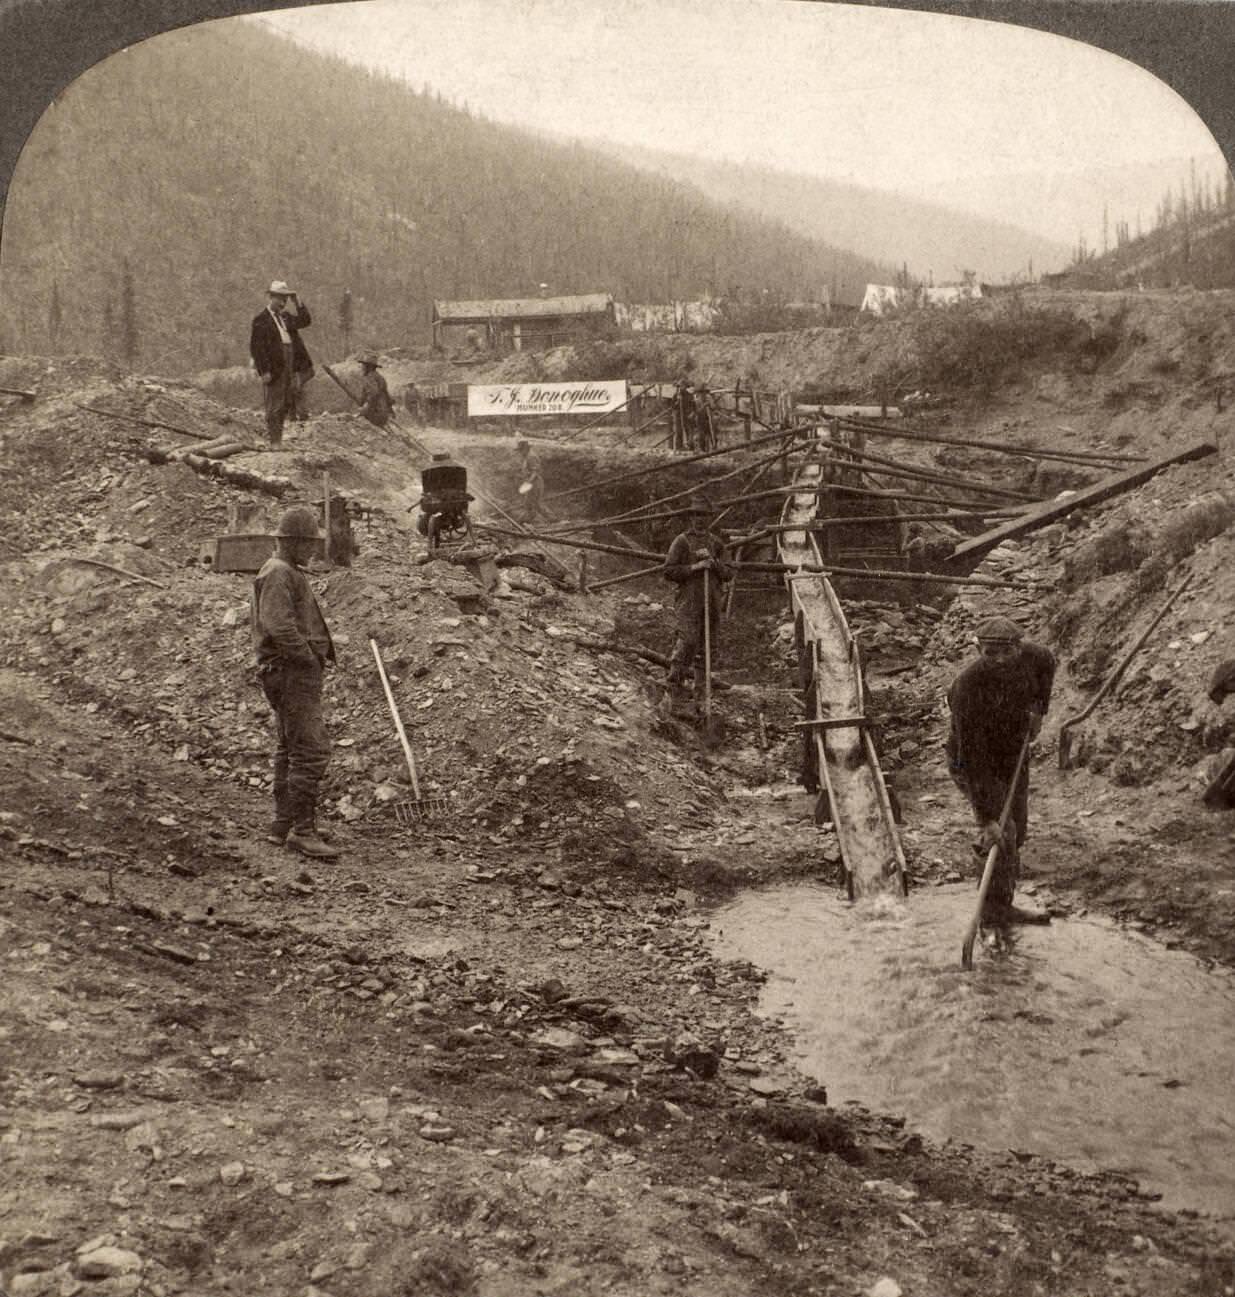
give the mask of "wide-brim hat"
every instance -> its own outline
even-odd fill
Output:
[[[274,535],[278,537],[292,539],[315,539],[320,537],[317,517],[313,509],[305,506],[293,506],[285,511],[279,520]]]
[[[271,295],[291,296],[293,291],[284,280],[273,280],[267,292]]]

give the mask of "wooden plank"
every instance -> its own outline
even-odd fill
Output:
[[[953,562],[982,556],[1007,539],[1021,536],[1068,515],[1076,509],[1103,502],[1146,482],[1162,470],[1177,464],[1204,458],[1217,452],[1217,446],[1210,442],[1198,442],[1180,451],[1109,477],[1062,500],[1052,501],[1026,512],[1022,516],[956,546],[951,556]]]
[[[826,730],[842,728],[860,728],[869,726],[870,722],[869,718],[864,715],[831,718],[818,718],[794,722],[794,728],[806,728]]]

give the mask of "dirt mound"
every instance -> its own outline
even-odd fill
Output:
[[[166,452],[186,440],[150,423],[175,423],[201,437],[238,428],[234,416],[197,393],[127,380],[93,385],[10,417],[3,434],[9,465],[0,496],[27,553],[8,562],[1,642],[5,664],[54,681],[67,698],[124,721],[177,758],[257,791],[268,788],[269,711],[253,677],[247,606],[250,578],[206,571],[194,563],[201,540],[222,533],[237,506],[251,513],[257,530],[292,498],[316,498],[322,472],[339,489],[361,495],[376,511],[356,529],[363,563],[315,578],[340,649],[339,669],[327,679],[327,705],[337,752],[325,790],[325,812],[355,823],[411,791],[367,641],[379,642],[417,753],[426,794],[449,796],[455,814],[499,842],[552,830],[555,864],[615,856],[636,863],[656,808],[701,775],[652,729],[656,718],[641,675],[623,660],[576,647],[575,637],[604,643],[614,626],[593,601],[553,591],[544,579],[516,568],[490,593],[470,566],[443,560],[428,562],[399,510],[414,479],[405,442],[353,418],[321,416],[293,434],[285,454],[258,447],[240,457],[256,474],[276,470],[289,485],[278,499],[202,477],[183,463],[150,464],[142,456],[152,445]],[[556,772],[570,787],[549,786],[546,772]],[[148,580],[126,579],[100,562]]]

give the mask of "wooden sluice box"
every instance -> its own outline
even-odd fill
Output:
[[[219,572],[256,573],[274,552],[276,539],[272,533],[242,533],[221,535],[202,542],[198,552],[198,560],[202,567]],[[315,543],[313,558],[325,559],[325,538],[319,538]]]

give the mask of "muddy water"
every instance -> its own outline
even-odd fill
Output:
[[[783,1018],[795,1038],[798,1067],[825,1083],[833,1106],[853,1099],[876,1111],[903,1114],[911,1127],[936,1140],[951,1138],[991,1149],[1025,1150],[1088,1171],[1107,1169],[1131,1174],[1172,1208],[1190,1207],[1235,1222],[1235,978],[1207,971],[1196,960],[1102,921],[1073,919],[1015,931],[1013,948],[1000,955],[978,946],[973,973],[959,971],[960,948],[974,890],[961,886],[916,891],[907,902],[879,901],[851,906],[830,891],[797,885],[748,895],[713,915],[711,925],[720,955],[744,959],[771,971],[761,999],[761,1011]]]

